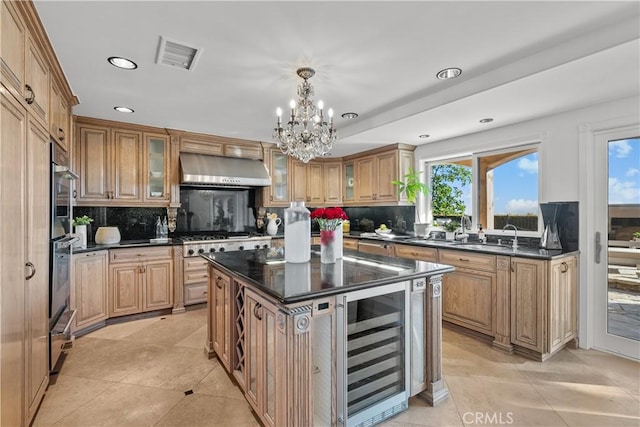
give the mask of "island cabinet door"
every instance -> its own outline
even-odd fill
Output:
[[[245,304],[247,350],[246,361],[247,378],[246,383],[246,395],[247,399],[264,424],[268,426],[277,426],[285,424],[284,414],[277,414],[277,398],[284,398],[278,391],[281,388],[278,383],[282,377],[280,371],[284,368],[278,360],[285,356],[276,350],[281,342],[276,325],[276,317],[277,311],[275,306],[251,291],[247,289]]]
[[[70,305],[72,309],[76,309],[75,323],[71,326],[73,332],[86,328],[103,321],[108,317],[108,251],[96,251],[86,253],[76,254],[73,256],[74,264],[74,278],[71,283]]]
[[[442,289],[442,316],[444,320],[491,336],[495,335],[494,303],[496,296],[496,275],[493,273],[457,268],[455,272],[444,275]]]
[[[212,269],[212,279],[213,285],[212,289],[213,295],[212,294],[213,312],[211,313],[213,322],[212,341],[212,346],[224,368],[229,372],[231,368],[231,297],[230,293],[231,289],[231,278],[219,272],[218,270]]]

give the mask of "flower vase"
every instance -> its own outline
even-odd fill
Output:
[[[86,248],[87,244],[87,225],[76,225],[75,227],[75,231],[78,236],[80,239],[80,245],[82,248]]]
[[[336,262],[336,234],[335,230],[320,230],[321,244],[321,263],[329,264]]]

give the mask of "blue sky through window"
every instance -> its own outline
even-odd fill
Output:
[[[608,193],[609,204],[640,204],[640,136],[638,138],[610,141],[608,149],[609,164]]]
[[[503,164],[494,169],[494,213],[498,215],[503,214],[538,214],[538,153],[532,153]]]

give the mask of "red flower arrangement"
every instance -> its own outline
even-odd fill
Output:
[[[315,220],[319,225],[321,231],[335,230],[341,225],[343,220],[347,220],[348,216],[341,207],[334,207],[332,208],[318,208],[312,211],[310,215],[311,219]]]

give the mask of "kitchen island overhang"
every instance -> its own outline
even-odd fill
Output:
[[[433,406],[448,396],[442,376],[441,284],[443,275],[454,270],[452,266],[367,254],[345,250],[344,257],[333,264],[320,264],[319,250],[312,250],[311,262],[301,264],[285,263],[282,248],[201,255],[210,262],[208,354],[212,357],[215,353],[243,391],[249,403],[265,425],[332,425],[343,426],[376,424],[406,409],[409,396],[417,395]]]

